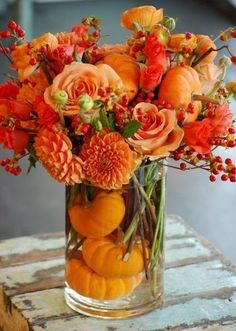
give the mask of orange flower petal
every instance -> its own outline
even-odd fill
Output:
[[[120,134],[116,132],[104,134],[102,133],[93,135],[90,140],[86,141],[83,145],[79,156],[80,156],[84,163],[83,168],[86,179],[93,185],[106,189],[120,189],[123,185],[128,183],[132,175],[136,165],[135,160],[136,154],[132,152],[129,146],[125,141]]]
[[[133,29],[133,24],[136,23],[140,25],[142,27],[151,27],[160,22],[163,20],[163,8],[157,9],[153,6],[140,6],[138,7],[132,8],[127,10],[122,14],[121,19],[121,26],[131,30]]]
[[[46,128],[42,128],[35,139],[35,143],[34,145],[37,156],[41,162],[43,166],[52,177],[58,181],[67,185],[73,185],[76,183],[80,183],[84,177],[82,170],[82,160],[77,156],[72,154],[72,144],[69,138],[62,132],[55,132],[52,130]]]

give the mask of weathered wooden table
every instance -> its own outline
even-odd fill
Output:
[[[51,234],[5,240],[0,242],[0,331],[103,331],[146,331],[169,330],[207,330],[216,331],[220,330],[231,331],[236,330],[236,267],[229,262],[204,239],[199,237],[196,233],[179,218],[175,216],[169,216],[167,222],[167,228],[165,286],[165,302],[163,308],[142,316],[123,320],[101,320],[80,315],[76,313],[66,306],[63,296],[63,290],[64,238],[62,233]]]

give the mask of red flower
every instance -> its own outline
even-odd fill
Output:
[[[30,118],[31,108],[29,105],[21,102],[18,102],[14,100],[4,99],[0,99],[0,114],[1,116],[12,115],[18,119],[23,120],[27,120]]]
[[[140,87],[144,89],[145,90],[152,90],[154,89],[160,84],[163,72],[163,67],[160,65],[150,65],[150,66],[143,68],[141,72],[140,79]]]
[[[163,71],[165,71],[167,67],[167,56],[162,44],[158,41],[158,39],[156,35],[150,35],[146,37],[146,41],[145,45],[144,50],[143,50],[146,57],[149,65],[160,65],[163,67]]]
[[[21,130],[16,129],[12,129],[8,127],[0,127],[0,143],[3,144],[3,147],[9,149],[13,149],[15,152],[20,153],[24,151],[24,150],[27,146],[29,142],[29,135],[25,132]]]
[[[37,121],[39,125],[48,126],[50,126],[54,124],[59,121],[59,116],[49,105],[45,103],[42,97],[37,97],[34,103],[33,104],[34,109],[38,116],[38,121]]]
[[[229,110],[229,105],[230,104],[226,103],[225,104],[217,106],[215,109],[214,114],[214,116],[209,119],[211,126],[212,124],[213,129],[213,133],[214,137],[220,137],[226,135],[228,130],[232,125],[233,119],[233,112],[232,114]]]
[[[16,98],[19,92],[19,87],[13,83],[7,82],[8,83],[1,84],[0,87],[0,98],[7,98],[5,99],[12,98]]]
[[[186,144],[191,147],[197,152],[201,154],[205,154],[210,152],[211,148],[211,145],[209,141],[213,136],[213,129],[209,120],[210,119],[205,119],[202,121],[196,121],[187,123],[183,128],[184,130],[184,139]]]

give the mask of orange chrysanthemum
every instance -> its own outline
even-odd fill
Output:
[[[135,153],[131,151],[130,147],[125,141],[120,134],[116,132],[110,133],[102,133],[93,135],[90,140],[86,141],[82,147],[80,154],[81,159],[84,161],[83,168],[86,178],[89,181],[94,185],[104,189],[120,189],[123,185],[128,183],[130,178],[132,175],[135,168]]]
[[[35,143],[34,145],[37,157],[38,157],[44,167],[52,177],[58,181],[67,185],[72,185],[76,183],[81,183],[82,179],[84,178],[82,168],[82,160],[77,156],[72,154],[72,144],[70,140],[62,131],[56,132],[47,128],[42,128],[35,139]]]

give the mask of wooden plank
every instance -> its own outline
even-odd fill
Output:
[[[175,268],[166,270],[165,275],[165,306],[167,307],[176,303],[184,302],[195,297],[203,298],[218,297],[216,298],[230,297],[232,293],[236,290],[236,274],[231,271],[226,269],[224,265],[219,261],[210,261],[210,262],[182,267]],[[30,317],[43,316],[47,318],[64,314],[71,315],[71,311],[65,308],[63,297],[63,289],[49,289],[49,290],[17,295],[12,298],[12,301],[17,308],[21,311],[25,311],[26,317]],[[34,314],[34,307],[36,307],[36,316]],[[26,314],[28,310],[29,315]]]
[[[207,299],[195,298],[184,303],[177,304],[157,310],[145,315],[129,319],[124,321],[120,320],[98,320],[93,318],[89,318],[81,315],[73,316],[63,316],[63,318],[39,321],[33,328],[33,330],[38,331],[48,330],[53,331],[62,331],[66,330],[75,331],[83,331],[87,330],[92,331],[105,331],[109,330],[116,331],[123,331],[125,326],[125,330],[136,331],[151,331],[182,330],[188,330],[194,328],[193,330],[201,330],[200,326],[204,327],[206,324],[206,320],[209,327],[212,323],[213,330],[220,330],[216,328],[227,322],[235,326],[236,316],[236,293],[235,291],[231,298],[219,298]],[[234,330],[233,328],[229,329],[230,331]]]
[[[36,236],[13,238],[14,239],[2,240],[0,242],[0,268],[16,265],[35,262],[38,261],[50,259],[60,256],[64,255],[65,238],[63,233],[62,232],[58,233],[55,233]]]
[[[174,266],[183,265],[204,261],[212,259],[218,255],[218,254],[202,244],[197,238],[193,237],[182,237],[184,238],[172,239],[166,240],[165,258],[166,260],[166,269]]]
[[[181,296],[192,295],[202,293],[209,293],[212,291],[218,291],[221,289],[232,288],[236,287],[236,274],[225,265],[219,260],[210,261],[197,264],[193,264],[169,269],[165,271],[165,293],[168,298],[177,298]]]
[[[9,295],[41,290],[42,289],[57,287],[63,285],[64,277],[64,258],[60,258],[25,264],[21,264],[16,266],[0,269],[0,284],[4,284],[5,292]],[[209,249],[205,247],[195,238],[184,238],[173,239],[167,240],[166,251],[166,262],[167,268],[175,266],[184,265],[197,263],[216,258]]]
[[[193,233],[192,229],[188,228],[181,218],[175,215],[167,215],[166,228],[166,237],[167,239],[172,238],[177,238],[191,236]]]
[[[167,269],[165,273],[165,304],[162,309],[144,316],[143,325],[137,322],[140,317],[134,319],[130,319],[129,330],[144,331],[170,330],[189,330],[193,327],[198,331],[204,326],[212,324],[216,328],[223,323],[234,323],[236,318],[231,312],[231,306],[236,312],[236,275],[235,268],[228,262],[204,240],[199,240],[195,232],[177,217],[170,215],[167,220],[167,232],[166,251]],[[64,279],[64,261],[62,254],[64,239],[62,234],[57,234],[57,238],[49,234],[47,239],[40,236],[20,238],[0,242],[0,254],[4,251],[0,273],[0,283],[5,288],[0,291],[0,331],[37,331],[46,330],[51,331],[58,330],[83,331],[124,330],[125,321],[100,321],[80,315],[69,309],[64,302],[62,288],[55,288],[63,285]],[[17,251],[17,246],[21,242],[22,247],[29,238],[37,255],[31,253],[29,244]],[[203,312],[197,314],[194,321],[197,304]],[[210,318],[206,315],[208,305],[213,311],[209,310]],[[148,323],[150,316],[153,320],[153,324]],[[188,319],[186,314],[187,310],[192,320]],[[9,266],[5,267],[8,261]],[[47,247],[46,252],[43,247]]]
[[[205,323],[200,326],[196,327],[184,328],[185,329],[175,328],[175,331],[204,331],[235,331],[236,329],[236,323],[233,321],[225,321],[214,324],[210,325],[210,326]]]
[[[35,291],[62,286],[64,277],[64,258],[60,258],[58,259],[48,260],[29,264],[0,269],[0,283],[3,287],[5,292],[9,297],[15,294],[23,293]]]

